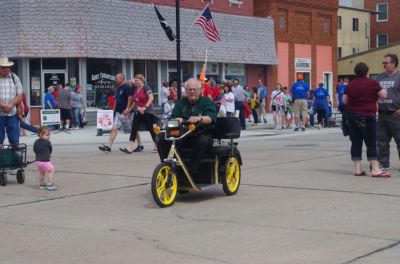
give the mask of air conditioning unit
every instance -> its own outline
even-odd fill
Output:
[[[243,3],[243,1],[237,0],[228,0],[229,2],[229,4],[230,6],[235,5],[239,7],[240,9],[240,7]]]

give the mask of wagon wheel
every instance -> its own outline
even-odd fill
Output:
[[[21,169],[17,171],[17,175],[16,178],[17,176],[17,181],[19,184],[23,184],[25,181],[25,175],[24,170]]]
[[[226,169],[224,175],[222,175],[222,179],[223,189],[226,195],[230,196],[236,194],[238,190],[240,185],[241,175],[241,171],[240,164],[237,157],[235,156],[228,158],[226,161]]]
[[[162,208],[170,206],[174,203],[177,193],[178,186],[176,174],[169,164],[161,163],[155,169],[152,178],[151,188],[153,197],[158,206],[162,207]]]
[[[5,171],[1,172],[0,173],[0,186],[6,186],[8,182],[7,177],[7,175]]]

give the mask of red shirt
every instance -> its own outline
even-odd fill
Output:
[[[365,77],[357,77],[348,84],[348,88],[344,91],[347,96],[347,100],[346,111],[349,112],[372,116],[376,115],[377,109],[378,91],[379,93],[382,89],[376,80]]]
[[[204,85],[204,89],[203,96],[207,97],[207,96],[211,95],[212,98],[213,96],[213,92],[211,88],[211,86],[206,83]]]
[[[145,107],[149,99],[149,96],[147,95],[151,94],[151,92],[150,87],[146,86],[143,86],[140,90],[136,91],[137,92],[133,95],[133,99],[136,104],[136,108],[139,107],[143,108],[144,107]]]
[[[115,97],[113,96],[109,96],[107,97],[108,109],[110,110],[114,110],[115,106]]]

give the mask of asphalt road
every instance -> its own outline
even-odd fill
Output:
[[[54,150],[53,161],[57,170],[56,182],[59,187],[58,191],[39,190],[36,170],[34,166],[27,167],[25,185],[17,185],[14,176],[9,176],[9,186],[0,188],[0,263],[30,264],[63,263],[303,263],[400,263],[400,188],[399,162],[394,145],[392,151],[394,175],[391,179],[377,179],[370,177],[354,177],[349,155],[349,142],[340,133],[339,129],[315,130],[297,133],[275,130],[255,130],[243,133],[238,145],[245,163],[242,169],[242,182],[238,195],[226,197],[221,188],[180,196],[172,207],[160,210],[153,201],[150,189],[150,177],[158,161],[156,154],[149,153],[152,147],[149,137],[145,135],[145,152],[129,155],[120,152],[117,148],[125,146],[128,136],[120,135],[111,154],[100,153],[97,149],[97,144],[107,142],[107,136],[97,137],[93,128],[52,135]],[[30,136],[23,139],[30,147],[29,157],[32,158],[32,143],[36,137]]]

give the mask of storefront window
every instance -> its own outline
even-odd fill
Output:
[[[69,78],[68,82],[69,82],[71,86],[71,90],[73,90],[78,83],[79,85],[79,60],[74,58],[72,59],[68,59],[68,78]]]
[[[30,59],[29,63],[30,71],[30,81],[31,85],[30,90],[30,102],[31,106],[41,106],[42,104],[42,91],[41,86],[42,88],[41,81],[41,63],[40,59]],[[48,88],[46,87],[42,87],[46,90]]]
[[[153,92],[154,96],[154,103],[155,105],[158,101],[158,92],[159,94],[158,88],[159,90],[158,83],[157,65],[157,61],[146,61],[146,81],[147,85],[149,85]]]
[[[138,61],[134,61],[134,75],[139,74],[143,74],[146,78],[145,74],[146,76],[145,67],[145,61],[143,60],[136,60]]]
[[[105,108],[107,105],[107,99],[106,97],[108,93],[113,91],[115,87],[115,74],[122,72],[122,60],[112,59],[87,59],[87,83],[86,88],[87,102],[88,106],[93,106]]]
[[[65,70],[66,68],[66,59],[61,59],[57,58],[55,59],[44,59],[42,60],[42,64],[43,70]]]
[[[221,82],[220,73],[220,67],[219,63],[212,63],[208,62],[206,68],[206,77],[213,77],[216,82],[219,83]],[[197,62],[196,65],[197,79],[198,77],[199,79],[202,68],[202,67],[204,63],[202,62]]]
[[[247,83],[247,79],[245,73],[245,65],[243,64],[236,64],[228,63],[226,64],[225,65],[225,79],[228,80],[235,80],[235,79],[239,80],[242,85],[244,85]]]

